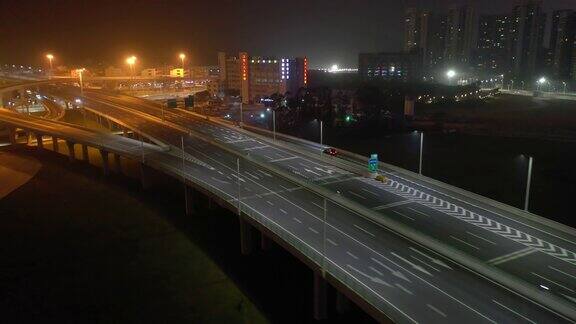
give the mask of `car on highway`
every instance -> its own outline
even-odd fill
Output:
[[[338,155],[338,151],[334,148],[330,147],[323,150],[324,155],[325,154],[327,154],[331,156],[335,156]]]

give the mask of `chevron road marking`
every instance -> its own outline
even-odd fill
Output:
[[[576,266],[576,253],[550,243],[526,233],[515,229],[496,221],[444,200],[438,198],[424,192],[405,185],[394,180],[390,180],[386,183],[377,183],[367,179],[363,179],[363,181],[392,193],[403,198],[411,200],[422,205],[433,209],[473,225],[484,229],[493,233],[554,257]]]

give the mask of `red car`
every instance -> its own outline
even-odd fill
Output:
[[[327,154],[331,156],[335,156],[339,153],[338,152],[336,149],[329,147],[331,148],[327,148],[323,150],[323,153]]]

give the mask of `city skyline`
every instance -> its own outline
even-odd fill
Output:
[[[118,4],[113,2],[83,3],[68,2],[64,5],[52,6],[48,3],[5,1],[0,7],[0,48],[10,48],[12,51],[0,51],[0,62],[37,65],[45,64],[43,57],[48,50],[58,56],[55,64],[83,64],[100,61],[119,66],[127,55],[137,54],[143,65],[151,65],[175,61],[174,54],[183,51],[189,53],[190,65],[216,65],[215,53],[221,50],[232,52],[245,51],[277,56],[284,55],[309,57],[312,68],[326,67],[336,63],[342,66],[356,66],[358,54],[363,52],[400,51],[403,46],[403,33],[385,31],[402,29],[404,12],[407,7],[416,6],[434,11],[446,11],[450,5],[465,2],[474,4],[480,13],[505,13],[511,9],[513,1],[502,1],[497,4],[474,1],[410,1],[380,4],[373,1],[363,1],[352,3],[344,1],[317,1],[313,4],[303,1],[293,1],[284,12],[276,10],[263,15],[261,10],[271,6],[262,1],[253,1],[241,4],[225,1],[218,3],[188,3],[176,1],[168,5],[154,1],[142,2],[128,1]],[[549,0],[544,9],[549,14],[551,9],[576,8],[572,1],[560,0]]]

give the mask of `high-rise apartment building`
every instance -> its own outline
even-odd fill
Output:
[[[543,42],[546,17],[542,8],[542,0],[517,0],[514,4],[511,16],[510,29],[510,45],[509,56],[511,72],[516,77],[525,79],[533,77],[542,68],[544,59]]]
[[[553,77],[557,79],[564,80],[572,79],[576,80],[575,76],[572,72],[576,64],[575,56],[576,52],[576,48],[575,44],[576,40],[576,12],[573,10],[558,10],[553,12],[552,21],[552,27],[550,41],[550,48],[552,60],[552,69]]]
[[[446,60],[453,64],[461,64],[465,65],[470,63],[472,54],[475,47],[475,43],[477,27],[477,21],[475,9],[469,5],[451,7],[448,12],[447,23]]]
[[[489,75],[500,74],[507,72],[508,68],[509,37],[510,17],[506,15],[481,15],[479,18],[477,48],[475,54],[474,66],[477,72]]]

